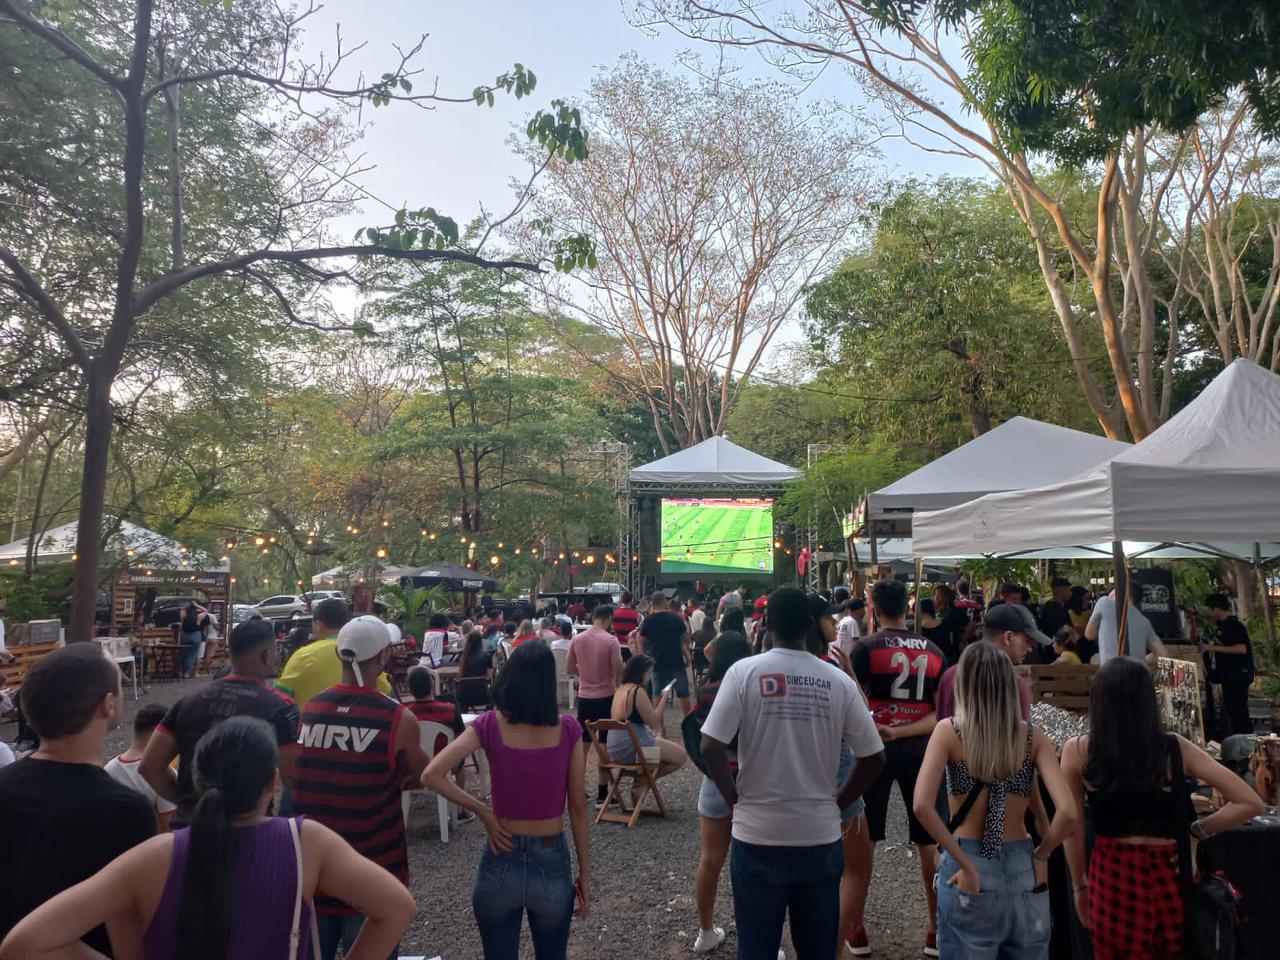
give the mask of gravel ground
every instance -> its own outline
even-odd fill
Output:
[[[591,917],[575,921],[569,951],[571,960],[622,960],[694,957],[690,944],[698,929],[692,889],[699,851],[699,817],[695,808],[701,775],[690,765],[660,782],[669,813],[666,819],[644,817],[634,829],[607,823],[592,826],[593,896]],[[440,843],[435,797],[420,793],[413,798],[409,835],[412,888],[420,908],[401,945],[401,955],[441,956],[444,960],[480,960],[481,948],[470,906],[470,894],[485,835],[479,822],[458,826],[447,844]],[[889,814],[889,838],[878,851],[866,922],[877,960],[903,960],[921,957],[925,905],[914,848],[906,843],[905,810],[895,792]],[[716,920],[730,935],[712,957],[732,958],[736,950],[730,884],[726,865],[717,897]],[[208,680],[152,684],[142,701],[170,704]],[[109,756],[121,751],[127,742],[135,705],[130,695],[125,723],[109,738]],[[523,935],[521,958],[534,957],[526,928]],[[11,742],[16,730],[12,724],[0,728],[0,736]],[[668,713],[668,730],[677,730],[675,709]],[[596,782],[594,769],[588,769],[587,782],[592,791]],[[796,956],[784,934],[787,958]]]

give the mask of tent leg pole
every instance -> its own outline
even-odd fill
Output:
[[[1268,649],[1274,662],[1280,654],[1277,649],[1275,627],[1272,614],[1271,600],[1266,577],[1262,564],[1260,546],[1258,542],[1253,543],[1253,566],[1261,596],[1261,606]]]
[[[1112,541],[1113,570],[1115,585],[1115,598],[1117,622],[1117,655],[1126,655],[1128,648],[1127,642],[1129,599],[1129,581],[1123,544],[1121,541]]]

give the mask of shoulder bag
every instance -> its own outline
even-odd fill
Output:
[[[1178,852],[1179,877],[1184,907],[1184,938],[1187,957],[1191,960],[1241,960],[1244,942],[1242,927],[1245,919],[1240,894],[1220,870],[1197,881],[1193,875],[1189,827],[1195,816],[1185,775],[1181,750],[1176,736],[1170,734],[1168,738],[1171,772],[1171,786],[1176,798],[1174,828]]]

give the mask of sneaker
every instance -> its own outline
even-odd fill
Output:
[[[458,824],[468,823],[476,820],[477,816],[473,811],[462,809],[457,813],[456,820]]]
[[[929,930],[926,934],[926,939],[922,954],[927,957],[935,958],[939,957],[939,953],[936,941],[936,930]]]
[[[855,932],[852,937],[846,940],[846,945],[850,954],[855,957],[868,957],[872,955],[872,951],[869,942],[868,936],[864,926],[860,926]]]
[[[606,805],[607,797],[602,797],[598,796],[595,800],[595,809],[598,810],[603,809]]]
[[[777,958],[777,960],[786,960],[786,956],[784,948],[779,948]]]
[[[693,946],[694,952],[701,954],[711,952],[723,943],[726,935],[723,928],[714,926],[708,930],[700,930]]]

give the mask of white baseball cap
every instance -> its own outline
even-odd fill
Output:
[[[392,643],[392,638],[387,624],[374,615],[362,615],[352,619],[340,629],[337,637],[336,650],[340,659],[352,665],[356,672],[358,682],[363,683],[357,664],[371,659]]]

